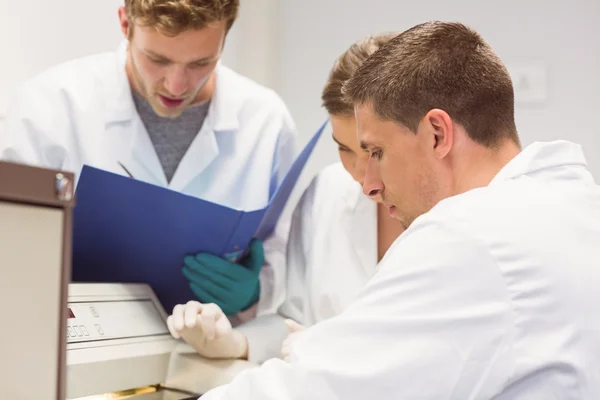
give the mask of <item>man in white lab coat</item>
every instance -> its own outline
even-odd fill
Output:
[[[240,0],[125,0],[125,5],[119,9],[120,26],[126,39],[117,52],[95,55],[67,62],[49,69],[22,85],[8,110],[5,135],[0,136],[0,159],[71,171],[78,174],[84,164],[125,175],[238,209],[252,210],[264,207],[293,161],[295,153],[295,127],[286,107],[274,92],[255,83],[219,63],[227,33],[237,17]],[[217,303],[230,315],[274,310],[279,303],[281,294],[274,291],[283,279],[268,265],[280,265],[283,258],[284,240],[274,237],[263,247],[260,242],[253,243],[249,256],[239,266],[205,253],[193,262],[186,260],[183,271],[199,301]],[[216,269],[230,276],[226,286],[214,282],[220,280]],[[258,309],[251,307],[260,298]],[[264,257],[269,263],[263,268]]]
[[[363,64],[344,87],[347,97],[355,106],[358,139],[369,154],[363,188],[368,196],[382,196],[391,213],[408,227],[387,252],[378,271],[356,301],[340,315],[305,330],[293,341],[289,363],[274,358],[258,368],[241,373],[232,383],[209,392],[201,399],[398,399],[593,400],[600,399],[600,315],[597,311],[600,282],[600,187],[593,181],[580,146],[566,141],[533,144],[522,150],[514,121],[513,87],[507,70],[488,44],[474,31],[458,23],[431,22],[415,26],[386,43]]]

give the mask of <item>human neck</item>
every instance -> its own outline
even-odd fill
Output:
[[[520,153],[521,149],[519,145],[512,140],[507,139],[497,147],[492,149],[474,143],[467,145],[470,147],[466,157],[461,157],[462,161],[458,159],[454,183],[454,190],[455,194],[463,193],[476,188],[487,186],[500,171],[516,156]]]

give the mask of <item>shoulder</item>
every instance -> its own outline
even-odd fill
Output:
[[[501,282],[499,270],[495,267],[496,262],[487,244],[475,227],[469,226],[470,218],[452,214],[453,209],[462,213],[462,209],[452,204],[444,204],[417,218],[409,227],[391,246],[382,260],[374,281],[404,283],[409,282],[420,287],[425,291],[442,293],[451,291],[458,295],[454,290],[469,282],[477,281],[482,285],[488,282]]]
[[[529,220],[533,221],[547,212],[548,207],[552,208],[554,200],[546,193],[543,187],[539,185],[533,180],[525,178],[506,181],[484,187],[475,189],[459,195],[451,197],[440,202],[428,213],[421,217],[425,221],[438,221],[451,225],[467,234],[483,240],[488,236],[498,238],[513,231],[516,226],[525,225],[524,221]]]
[[[86,110],[97,113],[102,104],[102,92],[110,80],[116,78],[116,57],[114,53],[107,53],[80,58],[65,62],[49,68],[26,80],[15,90],[9,102],[6,118],[8,127],[20,120],[29,120],[38,129],[55,129],[58,122],[62,123],[70,120],[69,115]]]
[[[313,180],[314,185],[322,190],[327,190],[330,192],[335,192],[340,193],[346,189],[354,189],[353,192],[359,191],[360,187],[358,183],[354,181],[350,174],[346,171],[340,162],[336,162],[325,167],[317,174]]]
[[[337,162],[324,168],[314,177],[301,198],[299,207],[304,215],[312,215],[321,212],[329,212],[343,208],[347,205],[351,207],[355,204],[358,198],[362,195],[360,185],[352,179],[350,175],[343,167],[341,163]]]
[[[479,265],[473,258],[474,254],[480,260],[493,260],[497,255],[497,249],[507,246],[521,246],[539,227],[541,222],[547,219],[548,212],[544,210],[550,203],[543,199],[544,195],[535,184],[529,181],[509,181],[476,189],[442,200],[428,212],[417,218],[390,250],[397,248],[398,252],[390,251],[398,259],[393,262],[400,262],[406,256],[414,254],[414,263],[420,258],[422,262],[437,262],[441,265],[451,263],[452,259],[467,266],[466,260],[474,261],[470,265]],[[422,252],[426,248],[436,249],[436,251]]]
[[[53,66],[30,78],[17,87],[9,107],[9,114],[16,113],[8,117],[19,117],[35,114],[38,118],[42,118],[46,110],[56,116],[69,112],[68,109],[89,109],[88,104],[97,103],[106,87],[117,80],[117,68],[116,55],[112,53],[105,53],[76,59]]]
[[[233,94],[236,96],[231,100],[236,102],[239,108],[257,110],[261,110],[283,115],[289,118],[289,111],[281,97],[275,91],[256,82],[249,78],[242,75],[223,65],[219,65],[217,72],[218,76],[217,81],[219,85],[223,85],[223,92],[228,95]]]
[[[22,91],[41,90],[56,92],[62,90],[71,90],[84,88],[95,82],[116,71],[116,57],[115,53],[101,53],[72,60],[53,66],[45,70],[25,81],[20,88]]]

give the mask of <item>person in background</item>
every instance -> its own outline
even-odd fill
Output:
[[[264,207],[293,162],[295,154],[296,129],[288,110],[278,95],[221,64],[220,60],[228,33],[237,17],[240,0],[127,0],[118,11],[120,26],[125,40],[116,52],[88,56],[55,66],[30,79],[20,87],[7,112],[6,133],[0,136],[0,159],[79,173],[85,164],[168,188],[236,209],[252,210]],[[184,266],[183,272],[198,300],[217,303],[235,321],[244,320],[262,312],[272,312],[281,302],[281,294],[272,291],[286,278],[270,267],[282,263],[286,238],[273,236],[264,244],[257,240],[252,243],[249,255],[237,265],[209,254],[196,254],[199,268]],[[220,274],[227,274],[228,280],[223,284]]]
[[[316,176],[303,195],[293,214],[287,252],[287,275],[286,300],[275,314],[262,316],[234,329],[217,305],[200,303],[195,301],[176,306],[168,320],[169,329],[175,338],[182,337],[203,356],[219,358],[243,358],[258,363],[281,354],[283,344],[289,330],[292,334],[285,343],[283,354],[285,359],[292,340],[303,328],[340,314],[356,297],[376,271],[377,265],[393,242],[405,230],[400,221],[391,218],[380,196],[369,198],[363,194],[361,187],[369,154],[361,149],[356,136],[356,123],[352,104],[345,101],[341,90],[344,83],[369,56],[395,35],[384,34],[365,38],[355,43],[336,60],[322,93],[323,104],[329,115],[333,132],[332,136],[338,147],[341,162],[327,167]]]

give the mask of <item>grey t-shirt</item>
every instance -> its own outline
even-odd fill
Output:
[[[168,182],[170,182],[178,166],[203,124],[208,112],[210,102],[200,104],[192,106],[185,110],[182,114],[175,118],[162,117],[156,114],[149,103],[140,95],[134,90],[132,90],[134,103],[142,121],[148,133],[156,151]]]

